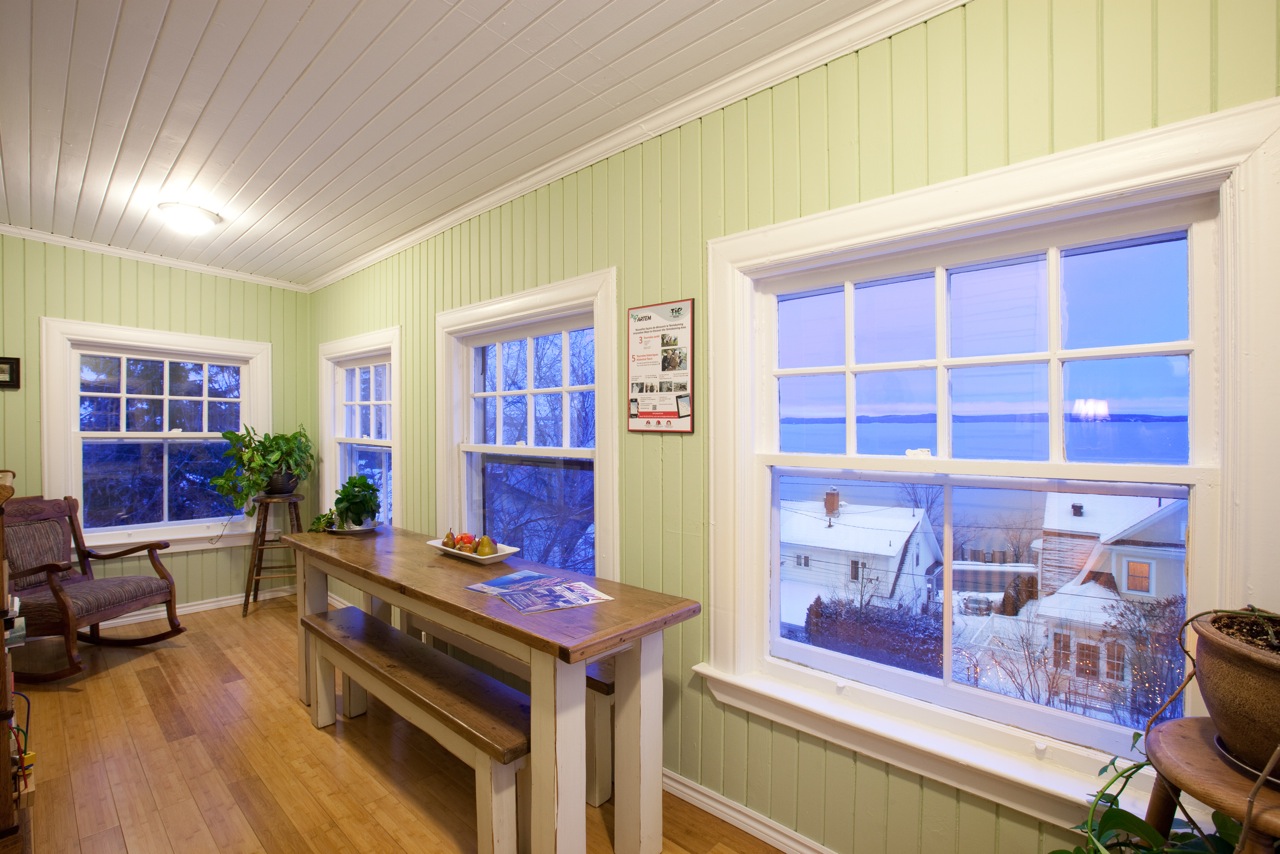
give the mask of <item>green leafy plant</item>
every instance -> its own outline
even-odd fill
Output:
[[[363,475],[352,475],[337,492],[334,511],[337,524],[343,527],[357,527],[365,522],[375,520],[380,508],[378,487]]]
[[[1218,811],[1212,813],[1213,829],[1200,828],[1184,810],[1185,819],[1176,821],[1168,836],[1163,835],[1144,819],[1120,805],[1120,797],[1131,780],[1151,764],[1149,760],[1143,760],[1121,767],[1119,757],[1114,758],[1099,771],[1099,775],[1110,775],[1093,800],[1085,821],[1074,828],[1086,834],[1086,845],[1067,849],[1059,849],[1049,854],[1110,854],[1114,852],[1145,852],[1149,854],[1171,854],[1175,852],[1209,852],[1213,854],[1231,854],[1236,848],[1242,832],[1240,823]],[[1133,733],[1133,745],[1135,749],[1143,733]]]
[[[313,470],[315,457],[312,443],[304,427],[300,425],[297,431],[287,434],[257,434],[252,427],[246,427],[243,432],[225,431],[222,436],[231,446],[222,454],[232,462],[222,474],[211,479],[210,483],[220,495],[229,497],[237,510],[243,509],[246,516],[253,516],[257,509],[250,500],[264,491],[273,475],[289,473],[297,476],[299,482],[306,480]]]
[[[331,509],[316,516],[311,522],[308,528],[308,532],[322,532],[333,529],[336,525],[335,511]]]

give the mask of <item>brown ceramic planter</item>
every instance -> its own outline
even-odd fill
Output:
[[[1192,625],[1198,636],[1195,659],[1196,680],[1210,716],[1227,751],[1244,766],[1259,770],[1265,767],[1280,740],[1280,655],[1262,650],[1224,634],[1212,625],[1213,613],[1195,618]]]

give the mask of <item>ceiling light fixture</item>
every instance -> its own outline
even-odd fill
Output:
[[[175,230],[185,234],[194,235],[205,233],[222,222],[222,217],[212,211],[192,205],[175,202],[158,203],[157,208],[168,225]]]

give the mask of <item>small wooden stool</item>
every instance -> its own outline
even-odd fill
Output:
[[[1147,754],[1157,772],[1157,779],[1151,793],[1146,819],[1154,828],[1167,836],[1174,816],[1176,793],[1183,791],[1205,804],[1243,822],[1247,797],[1258,776],[1246,773],[1224,758],[1214,743],[1215,729],[1208,717],[1191,717],[1164,722],[1151,730],[1146,743]],[[1280,836],[1280,792],[1265,784],[1257,795],[1250,828],[1243,850],[1247,854],[1271,854],[1275,839]]]
[[[264,565],[264,552],[273,549],[287,549],[292,548],[283,542],[266,542],[269,512],[273,506],[287,505],[290,533],[301,533],[301,525],[298,506],[303,498],[302,494],[295,493],[286,495],[260,495],[251,500],[257,505],[257,520],[250,555],[250,563],[246,578],[245,596],[241,616],[247,616],[249,601],[258,602],[259,584],[262,579],[296,577],[296,561],[268,566]],[[264,570],[276,570],[292,568],[295,572],[263,574]]]

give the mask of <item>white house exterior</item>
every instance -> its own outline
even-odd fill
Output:
[[[784,500],[779,503],[780,523],[779,581],[782,623],[804,625],[806,610],[815,597],[857,599],[866,605],[917,607],[927,601],[934,586],[939,585],[942,553],[936,536],[923,510],[915,508],[850,504],[839,500],[838,493],[828,493],[827,501],[802,501]]]

